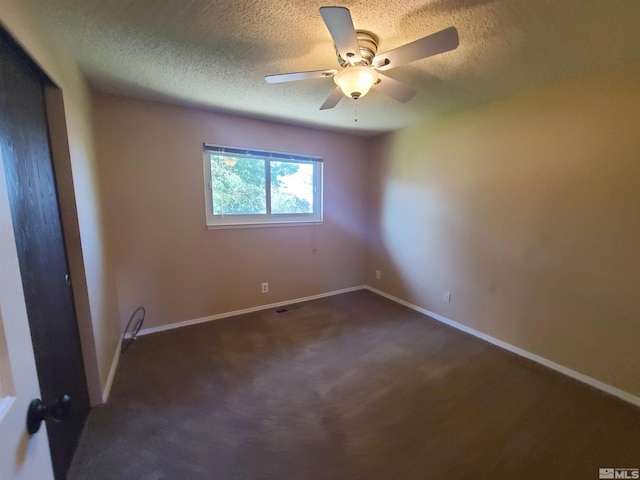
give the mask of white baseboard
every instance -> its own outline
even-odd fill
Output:
[[[640,398],[627,392],[564,366],[503,341],[423,308],[417,306],[399,298],[367,285],[362,285],[316,295],[218,314],[199,318],[140,330],[138,336],[150,334],[249,313],[327,297],[339,294],[365,289],[391,300],[463,332],[467,333],[501,348],[542,365],[636,406],[640,408]],[[103,402],[107,402],[120,358],[120,344],[118,344],[103,392]]]
[[[205,317],[153,327],[139,330],[138,336],[148,335],[154,333],[192,325],[208,322],[225,318],[250,313],[308,301],[359,290],[366,289],[366,286],[360,285],[361,286],[352,287],[310,296],[269,304],[234,311],[226,312]]]
[[[408,302],[367,285],[365,288],[370,291],[432,318],[456,329],[472,335],[485,341],[556,371],[606,393],[614,396],[624,401],[640,407],[640,398],[625,391],[607,384],[557,363],[486,334],[423,308],[419,307]]]
[[[119,362],[121,351],[121,344],[122,343],[118,342],[117,346],[105,385],[103,389],[102,398],[103,403],[106,403],[110,394],[110,393],[117,369]]]

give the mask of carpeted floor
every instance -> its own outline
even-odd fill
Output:
[[[269,310],[142,337],[122,356],[109,403],[92,410],[69,476],[70,480],[134,480],[262,479],[266,480],[555,479],[598,479],[598,467],[640,467],[640,410],[549,370],[452,329],[368,291],[359,291],[300,304],[283,314]]]

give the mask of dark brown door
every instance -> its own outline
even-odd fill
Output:
[[[50,151],[44,92],[48,80],[4,32],[0,31],[0,139],[22,280],[42,398],[45,404],[52,404],[65,393],[71,397],[71,408],[68,417],[62,422],[46,420],[54,470],[57,480],[65,477],[90,407],[89,402],[72,292],[70,282],[55,181]]]

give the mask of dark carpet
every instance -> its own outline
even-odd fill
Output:
[[[552,371],[462,333],[368,291],[359,291],[299,304],[282,313],[269,310],[142,337],[123,354],[108,404],[91,411],[69,475],[70,480],[253,479],[275,480],[338,479],[350,480],[431,479],[598,479],[598,468],[640,467],[640,410]]]

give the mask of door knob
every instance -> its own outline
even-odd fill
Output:
[[[50,417],[55,421],[60,422],[67,417],[70,409],[71,401],[70,397],[67,395],[62,395],[56,402],[48,406],[43,403],[40,399],[36,399],[32,400],[29,406],[27,414],[27,430],[30,435],[35,434],[39,429],[42,421],[43,421]]]

